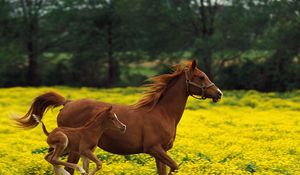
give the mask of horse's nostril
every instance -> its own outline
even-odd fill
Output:
[[[125,130],[126,128],[125,124],[124,126],[123,124],[122,129]]]
[[[222,92],[218,91],[220,92],[217,92],[218,96],[221,97],[222,96]]]
[[[121,129],[121,132],[124,133],[126,132],[126,125],[123,125]]]

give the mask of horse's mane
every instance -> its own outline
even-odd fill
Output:
[[[151,105],[151,109],[158,103],[164,93],[168,88],[168,86],[171,82],[174,79],[180,75],[181,75],[184,70],[191,65],[191,62],[187,62],[173,66],[174,70],[174,72],[170,74],[165,74],[153,77],[149,79],[150,83],[143,86],[147,88],[143,95],[143,96],[137,103],[132,106],[137,109],[138,108],[143,107],[149,105]]]

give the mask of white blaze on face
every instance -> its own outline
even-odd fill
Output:
[[[120,122],[116,114],[114,113],[115,118],[119,123],[123,125],[122,122]]]
[[[125,129],[124,132],[126,129],[126,125],[119,121],[119,120],[116,114],[114,112],[114,115],[116,119]]]
[[[218,87],[217,91],[222,95],[224,94],[222,92]]]
[[[114,114],[115,117],[118,121],[118,118],[115,112]]]

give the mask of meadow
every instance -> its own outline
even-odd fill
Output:
[[[300,174],[300,90],[291,92],[279,93],[262,93],[254,91],[225,91],[223,100],[215,104],[209,100],[201,101],[189,98],[184,114],[177,128],[177,134],[174,146],[168,153],[180,166],[177,175],[224,174],[263,174],[267,175],[274,174]],[[17,87],[0,89],[0,175],[25,175],[52,174],[52,168],[43,158],[47,151],[46,137],[39,126],[31,130],[22,130],[14,127],[10,117],[19,116],[26,113],[34,97],[50,90],[56,91],[69,99],[89,98],[113,103],[126,104],[132,104],[139,99],[143,90],[142,88],[120,88],[106,89],[84,88],[54,87],[26,88]],[[155,160],[146,154],[121,156],[108,153],[97,148],[96,154],[103,162],[103,169],[97,174],[120,175],[148,175],[156,173]],[[49,110],[43,120],[50,131],[56,127],[56,116],[60,108]]]

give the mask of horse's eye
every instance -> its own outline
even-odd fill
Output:
[[[205,78],[206,77],[202,76],[201,75],[200,80],[204,80]]]

